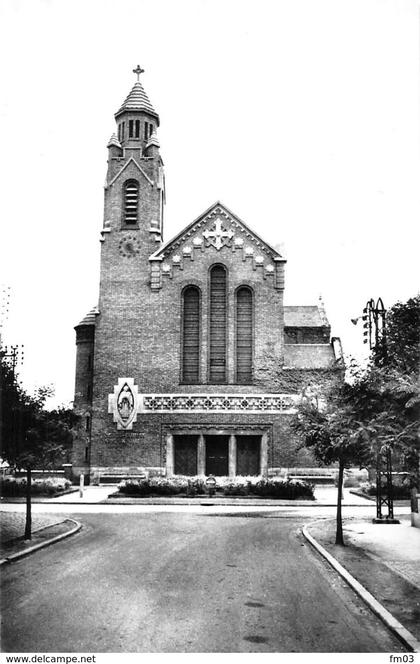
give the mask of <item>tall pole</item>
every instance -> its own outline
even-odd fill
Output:
[[[9,347],[8,346],[4,346],[3,357],[9,359],[13,375],[13,379],[17,378],[16,377],[16,368],[19,362],[19,356],[20,358],[20,363],[23,364],[24,358],[24,344],[17,345],[13,345]]]
[[[393,499],[392,466],[391,446],[387,445],[382,446],[378,445],[376,461],[376,519],[372,519],[374,523],[400,523],[394,518]],[[376,305],[373,299],[370,299],[363,310],[364,332],[364,343],[369,343],[369,348],[374,354],[374,362],[376,366],[383,366],[387,364],[386,313],[382,298],[378,298]],[[386,515],[383,514],[383,506],[387,511]]]

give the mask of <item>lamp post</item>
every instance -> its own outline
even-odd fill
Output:
[[[24,348],[23,344],[18,345],[4,346],[3,357],[8,359],[12,368],[13,378],[16,378],[16,368],[19,361],[19,355],[20,357],[20,363],[23,364],[24,358]],[[1,349],[1,343],[0,345],[0,351]]]
[[[374,351],[374,361],[376,365],[384,364],[387,360],[386,327],[386,311],[381,297],[377,299],[376,305],[373,299],[370,299],[363,310],[362,320],[364,329],[363,334],[364,338],[362,343],[369,343],[369,348]]]
[[[377,523],[400,523],[394,518],[393,501],[392,462],[391,449],[390,445],[378,446],[376,460],[376,517],[372,522]],[[370,350],[374,352],[374,362],[376,366],[384,366],[387,362],[386,321],[386,311],[381,297],[375,302],[372,298],[367,302],[362,314],[363,326],[363,343],[369,343]],[[383,507],[387,509],[387,514],[383,515]],[[358,319],[352,319],[353,324],[357,324]]]

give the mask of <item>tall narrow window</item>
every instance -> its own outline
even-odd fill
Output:
[[[135,138],[139,138],[140,134],[140,120],[135,120]]]
[[[124,141],[125,129],[125,122],[122,122],[121,125],[121,141]]]
[[[124,185],[124,219],[126,224],[137,224],[138,209],[139,189],[138,181],[134,180],[127,180]]]
[[[242,287],[237,290],[236,305],[236,379],[238,383],[250,383],[252,380],[252,348],[253,326],[253,314],[252,291],[247,287]]]
[[[199,289],[191,285],[185,289],[183,293],[183,332],[182,379],[186,383],[197,383],[199,379],[199,368],[200,320],[200,312]]]
[[[129,138],[132,138],[134,135],[134,122],[133,120],[129,120]]]
[[[210,278],[210,333],[209,356],[209,380],[213,383],[222,383],[226,382],[226,323],[227,319],[226,306],[226,269],[220,265],[216,265],[211,269]]]

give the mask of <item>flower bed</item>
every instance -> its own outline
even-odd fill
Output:
[[[405,479],[403,480],[393,480],[393,500],[401,500],[410,499],[411,492],[409,480]],[[370,482],[365,482],[360,485],[360,490],[369,496],[376,496],[376,483]],[[386,493],[386,486],[384,486],[384,493]]]
[[[216,494],[227,496],[237,496],[262,497],[284,499],[297,499],[314,500],[312,485],[306,482],[297,480],[265,479],[258,477],[217,477],[216,482]],[[207,495],[206,478],[202,476],[190,477],[180,476],[169,478],[157,477],[136,481],[125,481],[119,485],[119,494],[136,497],[159,496],[182,496],[193,497],[199,495]]]
[[[223,489],[224,495],[244,495],[291,500],[299,499],[314,500],[313,486],[307,482],[300,480],[287,480],[272,478],[268,479],[256,478],[235,478],[224,485]]]
[[[38,495],[53,496],[61,494],[67,491],[71,488],[71,483],[67,479],[61,478],[44,478],[42,479],[33,479],[31,485],[31,493],[33,496]],[[0,479],[0,492],[2,496],[9,497],[21,497],[26,495],[26,489],[27,485],[26,478],[19,478],[8,477]]]
[[[188,496],[194,496],[200,493],[205,494],[205,477],[192,477],[178,476],[171,478],[157,477],[141,480],[129,480],[122,482],[119,486],[119,492],[126,495],[141,497],[153,495],[164,496],[184,494]]]

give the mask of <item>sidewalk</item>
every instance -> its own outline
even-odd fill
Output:
[[[420,641],[420,529],[411,527],[409,516],[399,516],[401,524],[373,524],[371,519],[352,518],[344,520],[344,533],[345,547],[335,545],[335,520],[330,518],[311,523],[307,527],[308,532],[323,547],[360,583],[408,630]]]
[[[208,497],[203,496],[195,498],[166,497],[136,498],[107,498],[117,491],[117,485],[106,485],[104,486],[88,486],[84,488],[82,496],[76,491],[52,498],[33,498],[33,504],[61,504],[69,506],[69,513],[77,509],[77,505],[90,504],[149,505],[213,505],[243,507],[281,507],[290,506],[297,507],[301,506],[314,508],[314,515],[317,506],[335,505],[337,494],[336,488],[321,486],[315,488],[315,501],[292,501],[260,498],[256,497]],[[0,555],[1,559],[30,548],[35,544],[44,542],[72,529],[74,524],[67,519],[63,519],[58,515],[33,513],[32,520],[32,540],[26,543],[23,539],[25,524],[25,512],[12,512],[0,511],[1,536],[0,543]],[[365,499],[354,495],[344,489],[343,505],[365,505],[370,503]],[[2,499],[2,504],[16,504],[25,502],[23,498],[11,500]]]
[[[122,498],[115,498],[111,495],[117,492],[117,485],[103,485],[99,486],[86,486],[83,491],[83,497],[76,491],[52,498],[34,498],[33,503],[69,504],[69,505],[106,503],[115,502],[119,504],[172,505],[211,503],[217,505],[254,505],[263,506],[272,505],[284,506],[288,505],[296,507],[301,506],[335,506],[337,498],[337,488],[332,486],[324,486],[320,485],[315,487],[315,501],[305,500],[287,500],[253,497],[225,497],[218,495],[213,497],[205,496],[200,496],[192,498],[184,498],[176,496],[164,496],[141,498],[126,497]],[[369,505],[372,501],[357,495],[352,494],[349,489],[343,489],[343,506]],[[17,500],[2,499],[2,503],[15,502],[24,502],[24,498]]]
[[[1,533],[0,546],[0,564],[8,558],[24,553],[33,548],[40,548],[49,544],[53,540],[63,538],[74,531],[76,522],[72,519],[62,518],[58,515],[38,514],[32,515],[32,536],[31,540],[24,540],[25,522],[25,514],[16,512],[0,512]]]
[[[410,516],[399,516],[401,524],[373,524],[371,518],[347,517],[344,522],[345,547],[335,546],[335,519],[330,517],[311,521],[306,527],[310,534],[322,546],[410,632],[420,642],[420,529],[411,527]],[[286,501],[251,498],[209,498],[185,499],[179,498],[107,499],[108,495],[116,491],[116,486],[85,487],[83,498],[78,492],[51,499],[39,500],[35,502],[68,504],[71,513],[70,505],[107,503],[116,502],[124,504],[159,505],[189,504],[204,505],[233,505],[240,507],[252,505],[265,506],[305,505],[314,507],[313,518],[317,518],[316,506],[336,505],[336,488],[319,486],[315,491],[315,501]],[[29,542],[23,541],[24,523],[24,512],[4,512],[0,513],[2,525],[2,540],[0,548],[0,558],[4,559],[23,552],[34,546],[44,546],[56,537],[63,537],[77,530],[76,522],[53,514],[33,514],[33,539]],[[366,506],[372,502],[355,495],[344,489],[343,505]]]

